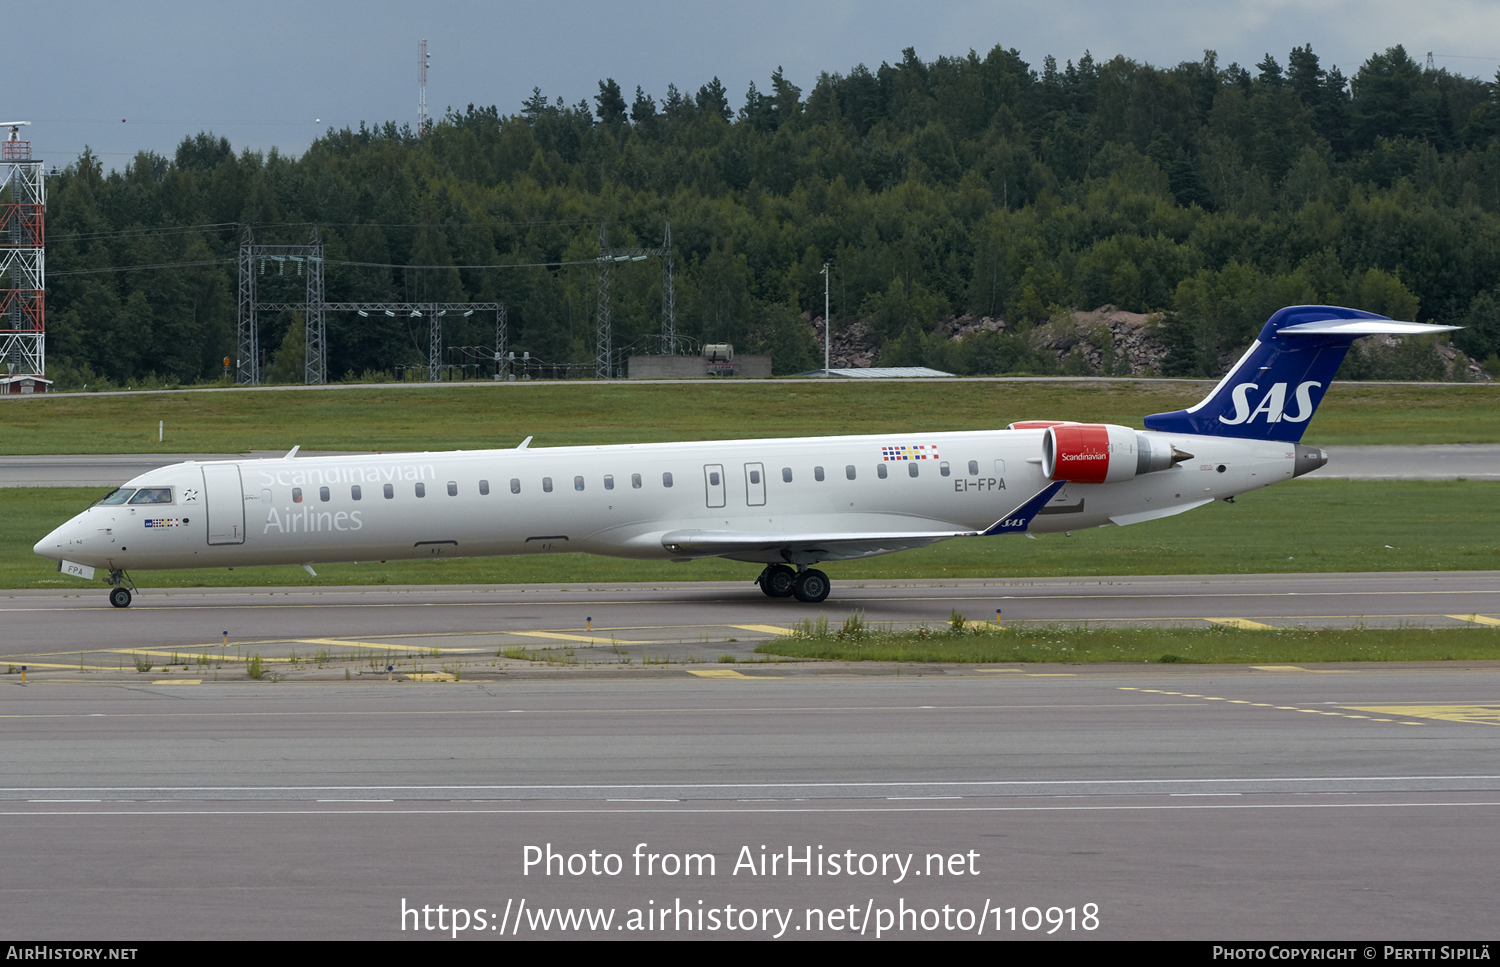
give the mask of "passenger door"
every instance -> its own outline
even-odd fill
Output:
[[[207,515],[208,544],[213,545],[243,544],[245,531],[244,502],[239,465],[229,464],[225,465],[206,465],[202,467],[205,496],[205,508]]]

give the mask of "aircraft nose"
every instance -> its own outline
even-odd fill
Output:
[[[63,560],[65,547],[68,543],[71,534],[77,529],[79,519],[75,518],[56,528],[34,545],[33,549],[35,554],[54,560]]]

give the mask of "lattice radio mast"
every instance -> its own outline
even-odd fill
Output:
[[[31,158],[31,142],[20,140],[20,127],[30,125],[29,121],[0,122],[0,128],[9,128],[8,140],[0,141],[0,195],[8,195],[0,205],[0,362],[10,373],[45,376],[45,241],[44,237],[45,191],[42,161]]]
[[[427,73],[430,56],[427,49],[428,40],[424,38],[419,43],[419,96],[417,133],[419,137],[425,137],[428,132],[429,124],[426,89],[427,81]]]

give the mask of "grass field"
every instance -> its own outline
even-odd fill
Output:
[[[0,454],[151,452],[163,454],[288,449],[296,444],[308,450],[434,450],[509,447],[532,435],[537,447],[571,445],[884,432],[992,429],[1016,420],[1050,418],[1139,425],[1146,414],[1187,406],[1204,396],[1208,383],[1140,380],[1085,381],[1035,380],[998,382],[945,380],[796,382],[709,380],[669,384],[474,383],[436,386],[336,387],[318,390],[149,393],[0,398]],[[1500,384],[1419,385],[1335,383],[1313,420],[1304,442],[1318,445],[1500,442]],[[165,441],[157,443],[158,420],[165,423]]]
[[[1500,629],[1489,627],[1430,629],[1343,629],[1252,631],[1220,627],[1205,629],[1109,629],[978,625],[957,630],[947,627],[898,632],[862,627],[856,614],[842,626],[821,627],[810,622],[804,634],[770,641],[754,649],[761,654],[787,657],[850,660],[975,663],[1014,662],[1145,662],[1236,663],[1484,660],[1500,658]]]
[[[1307,477],[1242,496],[1232,505],[1219,502],[1175,517],[1124,528],[1109,527],[1029,540],[1017,537],[960,539],[919,550],[824,567],[836,583],[908,578],[1020,578],[1040,576],[1500,569],[1500,484],[1469,481],[1437,482],[1350,481]],[[760,566],[712,559],[683,564],[638,562],[567,553],[555,556],[329,565],[319,565],[316,580],[297,567],[132,573],[141,586],[315,586],[365,584],[539,583],[629,581],[753,580]],[[0,488],[0,588],[97,588],[101,586],[61,576],[52,562],[35,556],[30,549],[45,533],[102,496],[103,489]]]

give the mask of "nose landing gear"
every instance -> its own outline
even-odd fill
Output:
[[[109,600],[112,606],[119,608],[126,608],[131,604],[134,585],[123,570],[114,569],[109,572],[108,582],[113,586],[109,593]]]

